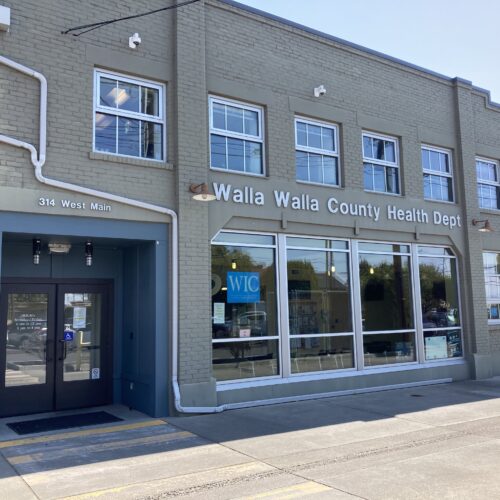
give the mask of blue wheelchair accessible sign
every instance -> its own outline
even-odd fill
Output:
[[[74,332],[70,330],[65,330],[64,333],[64,340],[65,342],[69,342],[74,340]]]
[[[227,303],[255,303],[260,301],[260,277],[259,273],[253,272],[227,272]]]

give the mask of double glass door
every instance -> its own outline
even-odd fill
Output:
[[[111,357],[111,329],[109,309],[110,285],[94,284],[42,284],[4,283],[1,290],[0,311],[0,416],[84,407],[110,403]]]

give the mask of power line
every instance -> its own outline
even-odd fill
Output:
[[[79,33],[71,33],[76,37],[107,25],[115,23],[126,20],[134,19],[146,16],[160,12],[181,7],[200,1],[201,0],[189,0],[179,4],[166,7],[143,13],[110,20],[84,25],[77,26],[66,30],[61,32],[61,34],[68,34],[75,31],[86,30]]]

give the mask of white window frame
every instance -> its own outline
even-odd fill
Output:
[[[401,191],[401,175],[399,151],[399,140],[397,137],[384,135],[366,131],[362,131],[362,143],[361,143],[363,162],[363,180],[364,178],[364,169],[365,163],[368,163],[384,167],[384,172],[387,167],[396,168],[398,177],[397,189],[397,193],[392,193],[387,191],[387,184],[385,191],[379,191],[367,189],[364,187],[365,192],[394,196],[402,196]],[[364,139],[365,137],[388,141],[394,143],[395,162],[392,162],[384,160],[380,160],[368,157],[365,157],[364,144]],[[383,180],[386,182],[387,177]]]
[[[423,174],[427,174],[439,177],[443,177],[451,179],[451,192],[452,200],[442,200],[434,198],[428,198],[424,196],[424,200],[442,203],[455,204],[455,194],[453,174],[453,162],[452,151],[448,149],[422,144],[421,147],[421,154],[423,150],[432,151],[443,154],[447,154],[448,158],[449,172],[440,172],[428,169],[425,169],[422,162],[422,168]]]
[[[464,329],[460,278],[458,267],[458,257],[450,246],[444,245],[378,240],[364,240],[340,238],[292,233],[276,233],[223,229],[212,239],[211,245],[222,245],[270,248],[275,249],[275,262],[277,305],[277,335],[262,337],[252,337],[251,340],[278,340],[279,350],[280,373],[273,376],[216,381],[217,391],[230,390],[236,388],[247,388],[256,386],[340,378],[351,376],[360,376],[378,373],[387,373],[411,369],[423,369],[435,366],[445,366],[465,363]],[[287,241],[288,237],[337,241],[347,241],[347,250],[324,249],[325,252],[341,252],[349,255],[350,292],[352,323],[353,331],[312,335],[290,335],[288,291],[287,250],[292,249],[316,250],[312,247],[288,246]],[[360,290],[359,262],[361,254],[378,254],[402,255],[410,257],[410,272],[414,328],[405,330],[371,331],[364,332],[362,328],[362,304]],[[421,257],[436,257],[449,259],[455,261],[460,325],[454,327],[424,328],[423,322],[420,281],[420,261]],[[311,337],[328,337],[353,336],[353,345],[354,367],[312,372],[291,373],[290,342],[292,338]],[[411,332],[415,335],[415,361],[375,365],[365,364],[363,339],[365,335],[370,335]],[[424,336],[426,331],[460,330],[462,356],[425,360]],[[275,237],[274,244],[235,243],[230,241],[214,241],[220,234],[233,233],[243,235],[262,235]],[[408,246],[408,251],[363,250],[358,247],[364,243],[370,243]],[[450,254],[439,256],[432,253],[418,252],[421,248],[433,247],[449,250]],[[227,342],[227,339],[212,339],[212,344]],[[237,341],[249,341],[245,338]]]
[[[486,302],[487,306],[492,304],[496,304],[500,305],[500,294],[498,297],[488,298],[487,287],[487,282],[486,284],[487,277],[496,277],[500,282],[500,274],[494,273],[490,274],[486,274],[484,264],[484,256],[483,258],[483,273],[485,282],[485,286]],[[498,319],[488,319],[488,325],[500,325],[500,318]],[[483,257],[485,253],[486,254],[491,254],[497,256],[499,252],[491,251],[483,251]]]
[[[209,161],[210,169],[216,171],[249,176],[263,177],[266,175],[264,129],[264,111],[262,107],[235,100],[209,95]],[[250,172],[233,170],[228,168],[224,168],[212,167],[211,162],[211,134],[227,137],[225,138],[233,138],[261,144],[261,152],[262,156],[261,161],[262,169],[262,173],[254,173]],[[245,110],[256,112],[258,116],[259,132],[258,136],[248,135],[243,133],[239,133],[223,129],[215,128],[213,124],[213,104],[215,103],[223,105],[227,105]],[[226,145],[226,158],[228,158],[227,147]]]
[[[420,332],[419,337],[419,351],[421,363],[426,364],[438,364],[444,361],[450,362],[464,359],[465,346],[464,341],[464,324],[463,319],[460,275],[457,255],[451,247],[445,245],[427,244],[421,243],[412,245],[414,254],[415,269],[414,273],[415,279],[414,293],[418,294],[417,303],[418,307],[416,311],[418,316]],[[420,268],[420,258],[430,257],[447,258],[455,262],[456,282],[460,325],[454,327],[424,328],[421,301]],[[445,332],[451,330],[460,330],[461,347],[462,351],[462,356],[454,358],[445,358],[426,360],[425,355],[425,331],[441,331]],[[444,256],[437,256],[431,253],[419,252],[419,248],[427,248],[432,247],[449,250],[452,253]]]
[[[94,72],[94,89],[93,112],[93,133],[92,146],[93,152],[120,157],[131,158],[151,162],[164,163],[167,157],[166,140],[166,120],[165,105],[166,87],[164,84],[140,78],[132,77],[119,73],[96,69]],[[95,137],[96,125],[95,121],[96,113],[100,113],[119,117],[123,117],[162,125],[162,159],[149,158],[141,156],[126,155],[118,153],[104,152],[96,149],[95,142]],[[100,104],[100,78],[105,78],[141,86],[158,90],[159,102],[159,114],[156,116],[104,106]],[[118,133],[115,140],[118,141]],[[118,151],[118,144],[115,150]],[[138,145],[141,146],[141,140]]]
[[[282,332],[283,355],[284,369],[284,377],[295,378],[299,378],[318,375],[348,373],[354,373],[360,369],[358,363],[358,346],[356,341],[355,326],[355,309],[354,304],[352,252],[351,242],[347,239],[341,238],[323,237],[319,237],[294,234],[280,234],[279,245],[281,267],[279,280],[282,284],[283,289],[281,295],[286,298],[285,304],[281,304],[282,310],[282,324],[286,330]],[[343,253],[348,256],[349,286],[349,297],[351,309],[351,331],[335,333],[299,334],[290,334],[288,287],[288,250],[321,251],[327,253]],[[292,339],[308,338],[319,338],[322,337],[351,337],[353,348],[353,367],[343,368],[339,368],[332,370],[328,370],[304,372],[293,373],[291,368],[292,360],[290,354],[290,345]],[[311,240],[324,240],[345,242],[347,244],[345,249],[329,249],[289,244],[288,237],[291,241],[294,237]]]
[[[211,356],[213,344],[233,343],[236,342],[271,341],[276,340],[278,343],[278,374],[274,375],[260,377],[256,377],[217,381],[217,385],[222,385],[244,383],[251,383],[255,381],[275,380],[284,378],[283,359],[283,336],[279,334],[282,330],[282,319],[280,315],[281,294],[279,276],[278,235],[273,233],[230,230],[225,229],[218,232],[211,240],[211,247],[216,246],[225,246],[274,249],[274,266],[276,281],[276,313],[277,335],[256,337],[211,339]],[[219,236],[231,233],[241,235],[266,236],[272,236],[274,240],[274,244],[246,243],[234,242],[221,240],[215,241]]]
[[[337,180],[337,184],[331,184],[323,182],[318,182],[296,178],[297,183],[302,183],[318,185],[330,187],[341,187],[341,173],[339,147],[339,139],[338,126],[334,124],[302,117],[296,116],[294,121],[295,133],[295,151],[315,154],[336,158],[337,162],[337,170],[336,174]],[[334,149],[333,151],[325,149],[301,145],[298,142],[298,130],[297,126],[299,122],[308,125],[313,125],[332,130],[334,131]],[[322,165],[322,174],[324,168]],[[308,165],[308,173],[310,169]]]
[[[497,194],[497,208],[485,207],[481,207],[481,199],[478,191],[478,200],[479,208],[483,210],[500,210],[498,207],[499,206],[500,188],[499,165],[498,161],[492,159],[481,157],[475,157],[476,165],[476,173],[478,188],[480,184],[490,186],[496,188]],[[496,173],[497,181],[481,180],[477,175],[477,162],[487,163],[495,167]]]

